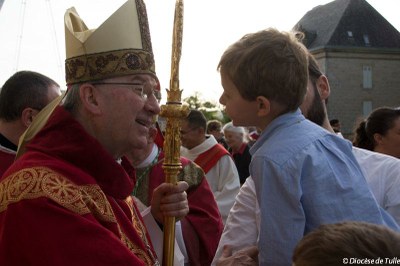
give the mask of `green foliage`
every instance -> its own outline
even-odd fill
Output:
[[[195,94],[191,96],[184,99],[183,100],[184,103],[188,104],[190,109],[199,109],[202,105],[202,103],[200,99],[200,94],[199,92],[195,92]]]
[[[186,103],[189,107],[191,109],[196,109],[202,112],[208,120],[212,120],[215,119],[220,121],[224,124],[230,121],[230,119],[225,113],[223,110],[222,106],[218,103],[210,101],[204,101],[200,96],[202,95],[198,92],[194,92],[196,93],[193,95],[183,99],[183,103]]]

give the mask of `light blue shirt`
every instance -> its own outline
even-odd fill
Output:
[[[334,135],[317,125],[305,119],[299,109],[295,112],[284,114],[271,122],[264,131],[251,149],[252,159],[250,166],[250,173],[254,180],[256,188],[257,196],[261,211],[261,222],[259,246],[259,265],[291,265],[291,257],[296,245],[304,235],[322,224],[333,223],[348,220],[362,221],[387,225],[399,231],[399,228],[391,216],[379,207],[368,186],[360,168],[352,152],[352,146],[350,142]]]

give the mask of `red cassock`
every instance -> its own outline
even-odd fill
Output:
[[[5,266],[66,265],[70,266],[91,265],[101,266],[120,265],[155,265],[154,252],[140,215],[134,204],[128,204],[125,200],[133,189],[133,180],[110,154],[106,152],[96,139],[87,134],[78,122],[62,107],[58,107],[46,125],[27,146],[27,152],[6,171],[0,182],[0,265]]]
[[[182,232],[189,259],[190,265],[210,265],[215,254],[223,229],[223,223],[216,203],[212,192],[201,168],[186,158],[181,157],[182,169],[178,177],[178,181],[186,181],[189,185],[187,192],[187,196],[189,207],[189,213],[181,220]],[[137,178],[144,174],[149,177],[146,182],[138,183],[137,196],[145,205],[148,205],[152,197],[153,190],[162,183],[166,181],[162,165],[164,153],[160,152],[157,164],[153,165],[151,169],[137,169]],[[128,167],[124,161],[123,165]]]

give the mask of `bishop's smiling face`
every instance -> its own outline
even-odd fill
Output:
[[[139,75],[132,75],[104,80],[104,86],[97,86],[101,92],[99,99],[101,104],[102,112],[100,139],[102,143],[114,156],[118,157],[128,152],[134,148],[144,148],[147,144],[147,139],[149,128],[153,123],[154,116],[160,112],[160,108],[157,99],[152,91],[158,90],[157,82],[153,76],[144,74]],[[119,85],[116,83],[127,83],[142,84],[144,87],[144,93],[148,95],[146,100],[129,86]],[[115,83],[113,84],[105,84],[107,83]]]

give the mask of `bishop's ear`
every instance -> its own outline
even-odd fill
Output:
[[[93,85],[89,83],[85,83],[80,85],[79,92],[81,102],[84,108],[89,112],[93,114],[99,114],[101,113],[100,104],[99,106],[101,93],[99,89],[98,89]]]

